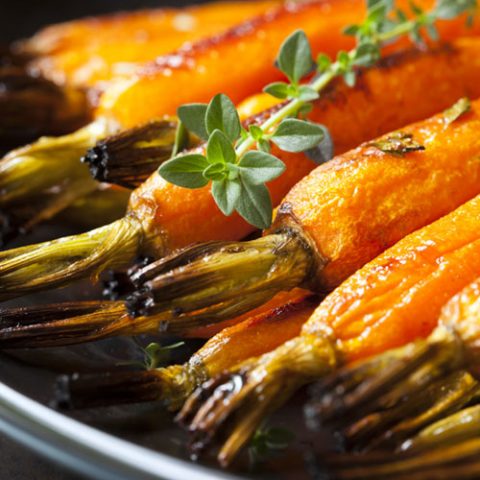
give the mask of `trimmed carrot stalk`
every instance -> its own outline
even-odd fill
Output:
[[[312,470],[320,475],[329,474],[340,480],[362,480],[366,478],[378,480],[384,479],[395,480],[443,480],[449,478],[454,478],[460,480],[466,480],[477,478],[480,473],[480,464],[478,457],[480,450],[480,440],[477,434],[474,438],[458,441],[440,448],[432,448],[420,453],[414,452],[396,453],[388,452],[377,452],[366,455],[345,455],[335,456],[311,462]],[[448,419],[455,422],[463,419],[458,415]],[[471,409],[464,409],[464,419],[471,413]]]
[[[361,207],[365,199],[359,193],[352,196],[351,203],[369,224],[375,216],[367,237],[352,224],[349,251],[341,258],[348,259],[350,272],[410,231],[442,215],[478,192],[479,165],[473,159],[479,146],[474,134],[478,121],[476,106],[466,118],[447,128],[442,116],[407,129],[420,142],[429,141],[428,154],[410,154],[400,159],[367,145],[336,159],[299,184],[286,199],[282,211],[305,189],[308,199],[295,201],[296,210],[292,213],[301,217],[303,209],[312,211],[312,198],[349,198],[364,176],[369,179],[372,201],[390,190],[389,197],[402,206],[412,188],[417,202],[409,202],[405,212],[392,212],[391,230],[385,230],[383,214],[370,202],[371,209]],[[237,240],[251,232],[253,228],[237,215],[225,217],[216,206],[207,188],[195,191],[176,187],[155,174],[134,193],[130,203],[130,211],[119,227],[113,224],[93,233],[33,246],[27,249],[3,252],[0,256],[0,297],[8,298],[32,291],[63,285],[73,279],[101,272],[108,264],[127,265],[140,253],[157,257],[194,242],[214,240]],[[480,95],[480,64],[472,61],[480,46],[480,40],[466,39],[455,43],[455,49],[442,49],[427,54],[413,53],[399,58],[387,69],[382,66],[364,72],[358,88],[348,89],[339,81],[328,96],[316,102],[310,118],[324,123],[332,130],[334,139],[343,149],[347,147],[346,127],[351,111],[356,110],[357,121],[350,130],[349,136],[356,141],[388,128],[393,128],[445,106],[466,92]],[[278,203],[290,187],[313,168],[313,163],[301,154],[276,153],[287,163],[287,172],[269,185],[274,203]],[[343,206],[346,216],[334,204],[322,201],[319,207],[322,218],[330,218],[329,209],[346,222],[353,216],[347,201]],[[317,235],[323,230],[334,231],[333,239],[339,232],[333,222],[320,222]],[[436,94],[431,82],[440,73],[444,79]],[[445,139],[458,137],[459,146],[445,145]],[[287,223],[289,215],[282,214],[275,228]],[[416,72],[415,89],[408,84],[412,71]],[[418,176],[412,175],[411,165],[419,163]],[[381,230],[386,237],[378,241],[371,241]],[[307,219],[303,219],[308,235],[313,236]],[[385,105],[399,114],[393,116],[385,112]],[[435,205],[429,206],[431,195],[439,197]],[[429,204],[423,211],[417,214],[418,205]],[[440,178],[435,184],[429,181],[434,175]],[[56,247],[61,244],[63,248],[61,257]],[[84,238],[97,240],[86,245]],[[335,92],[342,98],[341,104],[337,102]],[[271,248],[265,238],[266,252]],[[454,62],[457,68],[445,68]],[[113,235],[118,241],[113,243],[109,240]],[[333,248],[336,241],[332,240],[329,248]],[[229,310],[229,316],[238,314]],[[270,296],[257,301],[265,302]]]
[[[84,301],[6,309],[0,310],[2,322],[0,330],[0,347],[9,349],[22,348],[56,347],[103,339],[108,337],[121,335],[162,334],[164,330],[163,316],[138,318],[134,322],[129,316],[123,301],[113,301],[96,302]],[[278,294],[269,301],[246,314],[204,327],[201,322],[185,322],[184,327],[173,332],[178,336],[193,338],[211,338],[224,329],[257,317],[262,317],[272,311],[280,310],[287,305],[302,301],[309,293],[299,288],[291,292]]]
[[[115,404],[151,401],[163,401],[172,409],[178,409],[193,390],[205,381],[247,359],[274,349],[285,341],[296,336],[318,303],[313,296],[303,292],[299,292],[286,302],[284,296],[277,299],[279,306],[270,303],[269,307],[263,307],[244,320],[237,319],[238,323],[221,331],[211,338],[187,363],[143,372],[126,372],[103,375],[92,375],[61,377],[57,392],[57,404],[61,407],[85,408]]]
[[[281,0],[266,0],[260,1],[234,2],[230,1],[214,2],[203,5],[179,8],[160,8],[98,16],[51,25],[41,30],[30,38],[14,45],[14,52],[29,56],[28,67],[61,84],[78,85],[82,87],[93,87],[99,82],[104,82],[120,74],[127,74],[136,64],[151,61],[160,56],[168,54],[176,50],[186,43],[191,43],[220,33],[242,22],[276,8],[281,4]]]
[[[188,419],[189,428],[194,434],[194,444],[200,449],[219,431],[228,419],[234,421],[229,434],[217,457],[223,465],[229,464],[257,427],[264,416],[283,403],[302,385],[329,373],[341,364],[376,354],[419,338],[425,338],[435,327],[442,307],[449,298],[478,277],[480,273],[480,195],[433,223],[407,236],[354,274],[324,300],[303,327],[301,335],[267,354],[246,362],[238,369],[232,371],[227,379],[212,386],[206,385],[196,393],[200,401],[187,403],[180,415],[180,420]],[[224,391],[228,391],[220,405],[208,400]],[[240,388],[228,390],[237,377],[242,379]],[[414,352],[418,361],[426,355],[422,350]],[[445,358],[444,349],[439,349],[439,358]],[[395,368],[387,364],[386,371]],[[389,378],[395,378],[396,369]]]
[[[335,424],[340,417],[348,421],[341,424],[349,443],[356,447],[368,436],[365,448],[389,445],[399,445],[401,450],[419,449],[432,443],[434,438],[424,444],[423,440],[402,442],[409,436],[413,435],[423,426],[438,418],[445,413],[456,411],[475,397],[480,400],[480,384],[465,369],[474,369],[479,365],[480,311],[480,280],[477,279],[450,300],[442,309],[437,327],[427,339],[383,354],[371,360],[366,361],[355,367],[346,367],[344,372],[334,375],[330,385],[334,384],[334,393],[325,399],[313,402],[310,408],[314,417]],[[336,392],[342,389],[347,377],[356,379],[347,398],[341,400]],[[383,370],[376,368],[388,358],[393,359],[389,369]],[[459,425],[456,434],[469,433],[470,425],[464,430]],[[452,379],[458,377],[466,379],[456,385],[452,384]],[[444,393],[435,395],[425,394],[428,389]],[[416,404],[420,400],[423,405],[419,414]]]

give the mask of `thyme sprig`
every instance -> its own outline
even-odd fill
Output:
[[[251,467],[255,467],[259,463],[266,459],[270,454],[277,453],[288,448],[296,436],[290,431],[284,428],[278,427],[263,427],[263,426],[257,429],[250,442],[248,447],[248,451]]]
[[[319,98],[323,90],[334,78],[342,77],[348,86],[355,86],[358,67],[371,67],[380,59],[382,46],[405,36],[410,37],[413,43],[424,44],[424,33],[433,40],[438,40],[439,35],[436,27],[437,20],[450,20],[462,14],[467,14],[467,23],[472,23],[478,0],[438,0],[432,10],[424,11],[411,0],[409,12],[396,8],[394,0],[367,0],[367,16],[362,24],[345,27],[344,34],[356,37],[356,47],[349,51],[340,51],[334,61],[322,53],[313,61],[311,46],[304,32],[298,29],[284,41],[277,57],[276,65],[285,75],[288,82],[276,82],[266,86],[264,91],[287,102],[261,125],[251,125],[247,131],[242,127],[237,110],[231,100],[224,94],[216,95],[209,104],[188,104],[177,109],[181,129],[185,128],[206,141],[207,145],[205,154],[178,154],[160,167],[159,174],[167,181],[186,188],[201,188],[211,183],[211,192],[218,207],[227,216],[236,211],[249,223],[259,228],[267,228],[272,222],[272,202],[265,184],[281,175],[285,169],[284,163],[270,153],[272,143],[282,150],[289,152],[306,152],[310,158],[322,162],[330,159],[333,154],[332,142],[326,127],[299,118],[312,108],[311,102]],[[302,83],[310,75],[310,81]]]

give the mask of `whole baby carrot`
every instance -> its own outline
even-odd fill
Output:
[[[284,201],[274,229],[283,228],[294,217],[300,218],[306,241],[319,249],[318,261],[327,263],[323,279],[320,269],[316,277],[324,288],[330,288],[386,247],[408,233],[454,208],[478,192],[477,163],[472,160],[479,146],[474,133],[479,121],[475,104],[471,113],[448,127],[442,114],[432,120],[405,129],[400,147],[412,136],[418,145],[425,144],[426,152],[407,153],[403,158],[369,143],[321,167],[299,184]],[[171,185],[155,174],[132,195],[129,212],[124,219],[86,234],[0,253],[0,297],[6,298],[65,284],[71,280],[130,263],[140,252],[158,257],[193,242],[240,239],[254,229],[236,214],[226,218],[215,204],[207,188],[194,191]],[[353,90],[338,82],[329,94],[316,102],[309,118],[322,122],[330,128],[338,148],[345,149],[361,139],[367,139],[387,129],[395,128],[444,107],[466,92],[473,94],[480,88],[480,63],[473,61],[480,44],[475,38],[456,42],[455,47],[427,53],[410,53],[396,58],[387,67],[383,65],[364,72],[361,80]],[[280,244],[299,254],[288,257],[283,268],[277,269],[278,275],[288,274],[290,289],[292,281],[303,282],[312,265],[305,241],[284,241],[289,235],[280,234],[258,240],[253,246],[266,255],[267,262],[258,264],[268,268],[269,263],[285,257],[270,253]],[[277,153],[287,164],[287,171],[269,186],[274,203],[278,203],[293,185],[315,166],[304,154]],[[395,219],[386,223],[374,202],[387,192],[402,206],[401,210],[384,210]],[[257,304],[266,300],[276,291],[286,287],[276,280],[274,289],[268,284],[258,290]],[[342,234],[335,222],[348,224],[350,231],[341,250],[333,251],[338,243],[335,235]],[[289,271],[296,257],[301,264],[292,277]],[[323,230],[336,232],[321,245]],[[326,201],[327,197],[345,199],[341,205]],[[373,201],[363,209],[363,192]],[[354,110],[356,119],[349,129],[345,128]],[[437,74],[442,75],[442,83],[431,86]],[[358,191],[364,175],[369,187]],[[408,82],[415,70],[415,87]],[[379,141],[389,144],[399,142],[388,138]],[[204,251],[211,255],[215,249],[210,246]],[[432,196],[438,196],[435,204],[429,205]],[[357,223],[357,214],[362,215],[363,223]],[[365,223],[368,235],[359,228]],[[417,213],[422,202],[428,206]],[[302,218],[303,212],[311,212],[311,216]],[[418,165],[412,175],[411,165]],[[381,228],[383,238],[377,240]],[[439,177],[435,184],[429,180]],[[260,298],[267,289],[268,296]],[[357,205],[353,211],[348,205]],[[242,257],[247,263],[248,254]],[[235,258],[242,258],[240,251]],[[344,271],[329,273],[335,269]]]
[[[300,336],[287,342],[272,352],[247,361],[218,382],[207,383],[197,391],[185,405],[180,417],[199,438],[210,439],[235,412],[234,425],[219,454],[219,461],[225,465],[229,463],[255,430],[264,416],[286,401],[298,387],[330,372],[341,364],[372,355],[426,336],[435,328],[443,305],[453,295],[478,277],[480,273],[480,239],[478,227],[480,222],[480,197],[476,197],[443,218],[407,236],[354,274],[324,300],[304,325]],[[230,382],[236,382],[241,386],[229,390]],[[209,401],[210,395],[217,401]]]

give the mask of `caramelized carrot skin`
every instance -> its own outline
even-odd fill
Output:
[[[480,272],[480,195],[439,220],[409,235],[351,276],[323,301],[301,331],[303,335],[331,332],[336,341],[338,349],[348,361],[373,355],[404,344],[419,338],[428,336],[436,325],[443,305],[455,294],[478,277]]]
[[[340,49],[351,48],[354,40],[339,33],[344,25],[359,20],[365,9],[357,0],[317,1],[304,3],[287,3],[274,12],[258,18],[237,27],[224,34],[193,45],[190,49],[184,49],[169,56],[159,57],[156,62],[139,67],[134,78],[119,79],[110,85],[102,97],[99,112],[108,115],[112,115],[123,125],[128,127],[144,121],[153,115],[174,114],[178,105],[190,102],[206,102],[219,92],[227,93],[235,103],[262,89],[264,85],[281,77],[281,73],[273,65],[279,47],[287,35],[300,27],[309,35],[315,51],[326,49],[327,53],[334,54]],[[164,92],[176,92],[173,96]]]
[[[480,126],[480,102],[473,102],[471,113],[466,114],[450,126],[446,126],[443,114],[403,129],[425,148],[425,152],[416,152],[397,157],[381,151],[370,144],[366,144],[318,168],[294,187],[287,196],[281,208],[288,215],[279,215],[274,228],[278,228],[289,216],[294,217],[303,230],[312,240],[324,264],[316,277],[317,288],[330,290],[367,262],[412,231],[435,220],[480,193],[480,138],[478,134]]]
[[[80,86],[92,86],[99,81],[105,81],[117,74],[125,74],[133,67],[133,63],[151,61],[157,57],[176,50],[187,42],[193,42],[222,32],[236,24],[263,13],[279,5],[281,0],[266,0],[255,2],[221,2],[179,9],[158,9],[89,18],[50,26],[42,30],[21,45],[21,51],[36,57],[29,66],[58,83],[68,83]]]
[[[275,11],[234,28],[225,34],[192,45],[191,49],[183,49],[172,54],[157,58],[155,62],[139,67],[134,76],[115,80],[103,94],[99,108],[99,114],[113,115],[123,126],[132,126],[158,115],[174,114],[178,105],[190,102],[206,102],[218,92],[227,93],[236,103],[255,92],[259,92],[267,83],[282,78],[282,74],[274,66],[274,61],[279,48],[286,36],[299,28],[303,29],[309,38],[314,53],[323,52],[333,56],[341,49],[350,49],[353,45],[353,39],[341,33],[346,25],[361,22],[365,15],[365,3],[357,0],[315,0],[310,2],[288,3]],[[439,28],[442,38],[448,40],[466,33],[479,33],[478,21],[471,31],[465,26],[464,17],[450,22],[441,22]],[[434,3],[429,0],[421,0],[419,5],[428,8]],[[407,44],[405,39],[391,47],[396,49]],[[404,6],[409,3],[403,0],[398,5]],[[168,95],[164,92],[175,92],[175,95]]]
[[[241,322],[224,329],[212,338],[190,359],[189,363],[194,366],[200,363],[207,371],[209,376],[213,376],[250,358],[261,355],[274,349],[299,334],[302,326],[312,314],[319,302],[306,293],[299,293],[291,297],[280,305],[252,314]]]
[[[447,212],[478,193],[477,162],[460,157],[450,160],[446,154],[437,166],[438,158],[420,162],[416,156],[392,158],[375,150],[362,147],[319,168],[297,185],[285,199],[284,206],[289,205],[305,231],[322,247],[320,252],[333,263],[327,269],[326,288],[330,288],[404,235]],[[374,136],[423,118],[449,106],[466,93],[473,98],[480,95],[480,58],[475,52],[480,51],[480,39],[473,38],[457,41],[453,48],[422,55],[410,53],[385,66],[365,72],[356,88],[350,89],[338,81],[327,96],[316,102],[310,116],[312,120],[326,125],[332,133],[337,152],[351,148]],[[155,173],[131,196],[130,211],[143,221],[145,231],[150,232],[158,243],[155,247],[157,252],[169,251],[195,242],[215,240],[237,240],[251,232],[253,228],[236,215],[225,217],[216,207],[208,187],[197,190],[188,190],[168,183]],[[289,154],[274,148],[272,152],[286,163],[287,171],[269,185],[274,205],[278,205],[290,189],[316,166],[302,154]],[[422,175],[427,180],[448,172],[426,191],[417,192],[413,198],[423,197],[423,214],[415,221],[420,205],[403,200],[408,188],[414,189],[422,185]],[[430,208],[428,192],[443,188],[443,182],[458,190],[452,196],[445,194],[444,202]],[[371,210],[363,207],[369,190],[375,192],[368,198],[372,206],[386,195],[373,230],[369,225]],[[440,141],[444,134],[452,137],[463,122],[459,122],[444,132],[442,125],[437,136]],[[394,185],[406,213],[394,209],[394,204],[389,206],[389,199],[395,200]],[[457,188],[459,182],[470,175],[467,189]],[[479,140],[474,138],[472,143],[461,148],[474,150]],[[332,204],[336,207],[335,222],[331,220]],[[442,83],[431,87],[435,78],[442,79]],[[437,119],[425,125],[438,125]],[[341,265],[337,268],[336,258],[341,258]],[[281,215],[275,227],[282,225]],[[400,179],[404,184],[401,189],[397,183]],[[359,214],[364,222],[356,222]],[[474,131],[476,124],[472,124],[470,131]],[[389,174],[383,179],[385,168]],[[405,224],[405,215],[411,220]],[[416,82],[411,82],[413,72]],[[372,234],[364,232],[367,227]]]

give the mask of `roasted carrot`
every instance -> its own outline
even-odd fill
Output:
[[[430,333],[431,328],[420,332],[419,339],[415,342],[354,365],[345,367],[320,386],[308,409],[311,423],[320,420],[323,425],[332,423],[343,430],[348,446],[366,450],[381,448],[399,448],[406,451],[420,451],[430,444],[438,444],[445,441],[448,434],[431,437],[432,430],[411,441],[406,440],[422,428],[480,398],[480,384],[468,371],[476,372],[479,363],[478,344],[480,333],[480,280],[476,279],[447,302],[441,310],[435,330]],[[456,425],[450,420],[447,427],[458,439],[471,437],[473,424],[466,422]],[[436,306],[444,296],[444,289],[426,298]],[[403,318],[415,318],[423,321],[426,313],[420,309],[413,314],[408,314]],[[338,393],[349,381],[349,394],[344,398]],[[321,393],[328,389],[332,391],[328,398],[322,398]],[[380,333],[379,343],[387,335]],[[433,312],[438,314],[438,309],[434,307]],[[347,352],[352,350],[346,343]],[[394,325],[392,334],[397,333]],[[456,286],[456,279],[451,282]],[[471,271],[476,271],[473,265]]]
[[[250,360],[218,382],[213,381],[201,387],[186,404],[179,418],[200,438],[210,438],[235,411],[236,415],[232,432],[219,453],[219,461],[224,465],[228,464],[254,431],[263,417],[288,399],[299,386],[330,372],[340,364],[368,356],[428,335],[436,325],[441,308],[447,299],[477,278],[480,272],[480,236],[478,228],[480,221],[480,197],[476,197],[443,218],[407,236],[354,274],[323,301],[303,327],[301,335],[267,354]],[[241,387],[229,390],[230,382],[237,382]],[[212,395],[214,402],[207,399]]]
[[[30,38],[15,45],[14,49],[15,53],[30,57],[27,67],[60,84],[76,85],[84,88],[93,86],[100,81],[107,81],[118,74],[124,75],[137,63],[147,62],[176,50],[186,43],[190,43],[219,34],[231,27],[258,15],[263,14],[281,4],[280,0],[217,2],[185,8],[162,8],[126,13],[126,12],[72,21],[46,27]]]
[[[381,451],[363,455],[354,454],[332,455],[316,458],[315,453],[311,451],[310,460],[311,472],[317,472],[320,478],[327,473],[339,480],[363,480],[367,478],[373,480],[416,480],[453,478],[457,480],[466,480],[479,477],[480,469],[478,455],[480,451],[480,441],[478,432],[480,407],[476,405],[462,410],[441,421],[435,423],[420,432],[418,436],[412,438],[412,443],[422,436],[425,441],[425,449],[411,452],[407,451],[393,452],[389,450]],[[470,427],[470,435],[458,435],[459,428],[465,431]]]
[[[447,127],[444,113],[355,149],[318,168],[294,187],[282,202],[270,234],[247,243],[205,245],[202,256],[198,247],[180,252],[174,260],[159,261],[136,273],[132,279],[140,291],[129,299],[129,307],[133,314],[161,314],[164,319],[171,308],[191,315],[197,309],[203,316],[208,309],[216,310],[223,304],[241,297],[244,305],[250,294],[260,302],[270,298],[274,292],[302,285],[317,291],[329,291],[364,264],[410,232],[442,216],[478,193],[477,180],[480,170],[477,153],[480,146],[476,133],[479,123],[480,103],[474,102],[470,113]],[[176,243],[188,243],[185,231],[193,222],[185,210],[190,209],[203,218],[200,199],[192,193],[188,204],[184,199],[180,217],[174,217],[176,224],[169,229],[170,239],[179,238]],[[156,209],[160,224],[165,223],[170,196],[157,197],[157,192],[145,208]],[[211,215],[208,221],[200,225],[205,228],[205,236],[208,240],[214,221]],[[234,216],[224,223],[229,225],[228,235],[234,235]],[[398,153],[387,151],[397,142],[402,145]],[[134,206],[138,196],[138,190],[131,199]],[[282,156],[288,164],[294,156]],[[181,324],[181,316],[171,320]],[[402,152],[411,148],[420,151]],[[151,221],[148,214],[141,217]]]
[[[280,78],[279,73],[274,67],[276,53],[287,35],[300,27],[307,34],[314,54],[321,52],[334,56],[339,50],[352,48],[353,39],[342,34],[344,27],[365,17],[366,10],[364,3],[353,0],[338,0],[334,1],[314,0],[305,2],[287,3],[272,12],[256,18],[223,34],[204,42],[199,42],[188,49],[179,50],[172,55],[160,57],[154,62],[139,66],[125,78],[117,78],[101,96],[97,113],[111,115],[124,126],[132,126],[149,119],[152,115],[174,114],[178,105],[192,101],[207,102],[217,93],[222,92],[230,96],[235,103],[262,89],[266,84]],[[442,39],[447,40],[466,34],[478,33],[479,25],[474,25],[473,30],[465,27],[464,18],[459,18],[451,22],[440,22],[439,29]],[[423,7],[429,7],[434,3],[429,0],[418,2]],[[405,6],[409,3],[401,1],[398,6]],[[164,95],[174,91],[176,95]],[[228,77],[228,85],[223,81]],[[143,105],[150,106],[145,111]]]
[[[480,166],[475,160],[480,145],[475,132],[479,125],[478,105],[474,104],[471,112],[448,127],[442,115],[405,129],[404,134],[426,145],[426,151],[406,154],[404,158],[383,152],[375,145],[367,144],[321,167],[299,184],[285,200],[274,229],[287,228],[286,232],[263,238],[226,256],[235,259],[233,265],[250,265],[249,259],[255,257],[255,266],[268,269],[275,265],[268,283],[252,285],[253,296],[241,294],[243,310],[267,301],[277,291],[302,283],[309,274],[313,259],[326,263],[325,270],[319,269],[316,278],[324,289],[329,289],[361,265],[409,232],[437,218],[478,193]],[[237,216],[224,217],[216,207],[207,189],[195,192],[173,186],[155,175],[132,196],[130,214],[121,221],[84,235],[1,253],[1,295],[5,298],[65,283],[76,278],[130,262],[141,250],[158,256],[194,241],[241,238],[252,229]],[[363,135],[380,131],[388,125],[404,123],[418,112],[422,115],[464,92],[479,88],[480,69],[472,59],[477,39],[457,41],[455,47],[427,54],[408,54],[405,60],[365,72],[357,89],[349,90],[339,83],[331,95],[317,102],[311,115],[314,120],[322,119],[331,129],[338,144],[346,146],[345,121],[356,106],[358,116],[365,115],[349,133],[356,140]],[[285,175],[269,186],[275,201],[313,165],[301,155],[280,154],[290,167]],[[223,315],[236,316],[237,312],[232,308],[237,290],[232,287],[230,301],[215,305],[220,308],[217,319]],[[437,95],[431,83],[437,72],[446,74]],[[209,245],[194,251],[197,258],[216,250],[216,246]],[[306,234],[292,234],[299,229],[291,219],[295,216],[302,220]],[[413,69],[417,72],[415,88],[410,89],[407,83]],[[148,272],[154,273],[173,264],[168,260],[165,265],[149,267]],[[341,116],[338,111],[334,93],[342,93]],[[183,270],[187,274],[199,264],[194,262]],[[199,273],[211,268],[204,260]],[[193,252],[188,250],[181,257],[191,259]],[[169,318],[170,306],[159,318]],[[242,270],[233,266],[235,279]],[[367,109],[368,100],[378,108]],[[444,69],[455,61],[457,68]],[[175,323],[181,329],[181,314]],[[309,245],[316,245],[321,257]],[[309,210],[312,218],[301,216]],[[321,219],[314,230],[315,217]],[[282,249],[294,254],[283,256]],[[392,118],[390,111],[401,112]],[[398,94],[405,87],[404,97]],[[187,282],[194,289],[195,282]],[[170,297],[164,296],[167,305]]]
[[[59,405],[80,408],[111,404],[134,403],[149,401],[162,401],[167,403],[171,409],[179,409],[192,390],[205,381],[247,359],[267,352],[274,349],[285,341],[298,335],[303,324],[311,314],[318,303],[314,296],[300,291],[288,299],[280,295],[275,302],[263,307],[244,320],[237,319],[238,323],[221,331],[214,336],[185,364],[141,372],[124,372],[105,375],[62,377],[56,397]],[[211,334],[205,330],[204,334]]]
[[[273,65],[274,55],[286,32],[294,28],[304,28],[310,35],[314,50],[324,50],[331,54],[351,45],[352,39],[341,34],[341,27],[351,22],[359,21],[364,13],[364,7],[358,2],[351,0],[338,1],[331,4],[322,0],[297,4],[286,4],[277,8],[270,14],[266,14],[209,40],[196,42],[189,48],[159,58],[153,63],[136,68],[133,77],[132,72],[107,87],[105,92],[100,95],[103,99],[96,115],[105,116],[124,127],[170,113],[174,113],[180,103],[207,100],[220,90],[238,100],[259,89],[270,79],[281,75]],[[466,32],[475,33],[479,30],[477,24],[473,28],[466,31],[462,17],[450,22],[440,22],[439,27],[443,39],[451,39]],[[57,159],[63,166],[76,164],[76,156],[66,153]],[[50,191],[57,186],[48,180],[48,176],[44,175],[44,191]],[[89,140],[92,144],[107,133],[99,131],[96,136],[91,135]],[[246,65],[250,66],[236,75],[233,69],[236,65]],[[44,142],[42,146],[45,154],[51,154],[50,142]],[[28,159],[36,162],[41,156],[38,152]],[[30,198],[24,196],[24,204],[33,203]],[[55,168],[43,162],[42,167]],[[399,42],[393,48],[398,49],[403,43]],[[432,1],[426,1],[424,6],[430,5]],[[175,95],[165,94],[175,90]],[[70,139],[75,144],[76,135]],[[240,55],[242,62],[235,61]],[[27,177],[25,184],[30,184]],[[5,187],[0,182],[0,189]]]

